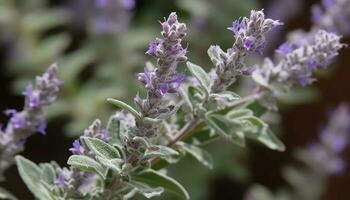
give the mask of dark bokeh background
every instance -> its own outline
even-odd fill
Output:
[[[312,103],[295,106],[281,110],[282,118],[282,141],[287,145],[287,151],[282,153],[275,152],[263,147],[252,145],[252,157],[250,163],[250,169],[255,181],[272,189],[276,189],[280,186],[286,184],[280,175],[281,168],[286,165],[295,162],[292,156],[292,150],[296,147],[306,145],[317,138],[318,131],[322,125],[326,122],[328,112],[333,108],[343,102],[350,104],[350,85],[348,81],[350,77],[350,49],[348,48],[342,50],[338,60],[335,64],[335,69],[329,77],[322,78],[315,84],[319,89],[322,97],[317,101]],[[37,163],[51,160],[55,160],[63,166],[70,153],[66,150],[70,147],[72,140],[66,137],[62,137],[63,133],[62,125],[66,123],[68,119],[61,118],[50,122],[48,126],[48,130],[49,134],[43,138],[41,135],[35,135],[28,140],[25,151],[23,155]],[[7,45],[2,43],[0,47],[0,111],[9,108],[16,108],[20,109],[22,105],[23,97],[13,94],[10,89],[10,84],[16,78],[4,73],[3,67],[7,49]],[[350,192],[348,191],[350,184],[350,148],[344,154],[344,158],[348,161],[347,170],[343,174],[336,176],[332,176],[328,182],[327,190],[322,200],[346,200],[350,199]],[[241,199],[248,186],[239,184],[231,181],[223,176],[218,176],[212,180],[210,190],[210,199],[221,199],[225,200],[237,199]],[[31,199],[32,197],[19,177],[16,168],[12,167],[6,174],[8,178],[5,186],[21,199]],[[310,25],[310,6],[318,1],[307,0],[306,7],[299,11],[298,15],[285,25],[287,30],[293,30],[299,28],[309,29]],[[79,42],[85,36],[78,32],[71,34],[75,35],[72,48],[75,48],[74,45],[78,46]],[[142,9],[150,1],[138,1],[137,7],[135,13]],[[53,5],[65,3],[63,0],[52,0]],[[7,121],[3,114],[0,118],[0,122],[4,124]],[[343,38],[343,43],[350,43],[350,38]],[[265,6],[268,1],[261,1]]]

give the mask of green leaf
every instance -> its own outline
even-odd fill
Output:
[[[41,176],[42,171],[36,164],[29,160],[19,155],[15,157],[16,162],[19,173],[22,179],[28,188],[32,193],[37,198],[41,200],[49,200],[53,199],[51,196],[49,191],[41,185]]]
[[[120,132],[122,128],[122,124],[121,122],[116,115],[112,115],[109,119],[108,123],[107,124],[107,131],[111,137],[111,143],[121,145],[122,143],[121,144]],[[124,128],[126,128],[125,126]]]
[[[120,158],[120,154],[119,154],[118,150],[109,144],[99,139],[95,138],[85,137],[81,137],[81,138],[88,147],[91,150],[97,155],[105,158],[110,159]]]
[[[184,143],[182,143],[182,147],[184,148],[187,153],[193,157],[202,164],[210,169],[214,168],[213,167],[213,160],[211,156],[208,152],[201,148],[197,147],[197,146]]]
[[[191,112],[189,113],[193,112],[193,106],[189,96],[188,88],[183,85],[179,88],[178,92],[179,90],[180,97],[181,95],[183,102],[184,100],[184,106],[186,109],[186,111]]]
[[[231,91],[222,91],[224,92],[216,93],[211,93],[209,96],[209,97],[218,101],[219,100],[225,100],[229,102],[241,99],[241,97],[237,94]]]
[[[94,173],[99,175],[105,179],[106,178],[105,174],[106,170],[103,166],[93,159],[89,157],[82,155],[74,155],[70,156],[67,162],[67,164],[78,168],[84,171],[91,172],[89,173]]]
[[[50,183],[52,184],[56,178],[56,172],[54,168],[51,164],[47,163],[43,163],[45,164],[40,164],[40,166],[43,172],[41,176],[41,180],[45,181],[46,183]]]
[[[205,127],[207,128],[203,128],[194,132],[188,137],[186,137],[184,141],[187,143],[198,145],[203,145],[209,143],[218,138],[219,135],[215,133],[216,132],[212,129]]]
[[[259,141],[264,144],[271,149],[279,151],[285,151],[286,147],[285,146],[274,134],[271,130],[267,130],[267,131],[261,134],[257,139]]]
[[[125,162],[121,159],[117,159],[119,158],[113,159],[108,159],[104,157],[98,156],[96,156],[97,161],[106,167],[112,169],[114,171],[118,174],[121,172],[122,166],[122,164]]]
[[[17,198],[5,189],[1,187],[0,188],[0,199],[15,200],[17,200]]]
[[[166,146],[160,145],[153,145],[147,149],[144,155],[144,159],[148,159],[152,158],[159,157],[165,160],[170,163],[173,163],[178,161],[177,157],[180,155],[178,152],[171,148]]]
[[[227,113],[226,116],[230,119],[234,119],[242,117],[251,116],[253,115],[253,113],[250,109],[246,109],[245,108],[241,109],[233,110]]]
[[[230,140],[231,141],[240,146],[245,146],[245,141],[243,133],[239,131],[240,125],[222,115],[214,114],[206,114],[205,119],[205,120],[209,126],[213,129],[220,135],[226,139]]]
[[[153,197],[160,196],[164,191],[165,190],[161,187],[151,187],[148,185],[142,182],[134,181],[130,181],[129,184],[131,187],[135,188],[137,192],[141,194],[148,199]]]
[[[189,200],[190,198],[188,193],[182,185],[172,178],[152,169],[146,169],[132,176],[132,179],[145,183],[151,186],[158,187],[163,187],[166,191],[171,192],[177,195],[183,199]]]
[[[196,77],[200,84],[206,91],[208,93],[209,93],[211,84],[211,80],[209,76],[202,67],[201,67],[190,62],[186,62],[187,66],[192,74]]]
[[[248,137],[256,140],[267,146],[269,148],[273,150],[284,151],[285,149],[285,145],[274,135],[265,122],[258,118],[254,116],[246,116],[248,117],[243,117],[239,118],[239,121],[243,122],[242,126],[245,132],[250,133],[246,135]]]
[[[112,104],[120,108],[124,109],[128,111],[132,114],[139,120],[141,120],[141,114],[129,105],[123,102],[112,98],[108,98],[107,101]]]

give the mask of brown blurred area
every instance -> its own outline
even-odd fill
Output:
[[[282,141],[287,145],[287,151],[282,153],[272,151],[260,146],[252,145],[252,156],[250,165],[250,169],[256,182],[264,185],[273,190],[282,185],[287,186],[281,175],[281,169],[288,164],[293,164],[295,161],[292,156],[292,150],[297,147],[301,147],[308,144],[317,139],[320,127],[327,122],[327,113],[341,103],[346,103],[350,105],[350,48],[344,48],[341,52],[336,63],[332,65],[335,69],[329,77],[322,78],[314,84],[320,91],[320,99],[315,102],[291,107],[281,110],[282,118]],[[41,135],[36,135],[29,139],[25,150],[22,154],[37,163],[52,160],[56,160],[59,164],[64,165],[69,155],[68,148],[70,147],[72,140],[63,136],[62,124],[68,119],[62,118],[49,122],[48,129],[49,134],[43,138]],[[23,99],[22,96],[16,95],[11,92],[11,82],[15,79],[4,72],[4,63],[7,47],[5,42],[0,43],[0,109],[1,111],[7,108],[21,108]],[[348,191],[350,184],[350,147],[344,153],[344,158],[347,162],[347,169],[343,174],[336,176],[331,176],[327,184],[327,190],[322,199],[325,200],[346,200],[350,199],[350,192]],[[240,185],[223,177],[217,177],[211,184],[211,194],[209,199],[218,199],[223,200],[242,199],[243,194],[247,189],[249,185]],[[21,199],[32,199],[31,195],[26,188],[19,177],[16,168],[12,167],[6,174],[8,180],[4,185]],[[305,0],[305,7],[286,25],[287,31],[301,28],[308,30],[310,26],[310,9],[311,5],[319,1],[311,0]],[[5,124],[7,118],[2,114],[0,118],[0,123]],[[350,45],[350,37],[346,37],[341,41]],[[52,4],[59,4],[64,1],[55,0]],[[266,5],[269,1],[261,1]]]

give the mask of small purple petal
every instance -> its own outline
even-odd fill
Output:
[[[18,129],[22,129],[26,127],[26,121],[23,115],[21,114],[17,114],[13,116],[10,121],[11,121],[12,124],[14,128]]]
[[[59,173],[57,178],[55,179],[54,184],[61,186],[63,186],[65,183],[65,175],[63,170],[62,169]]]
[[[157,40],[152,42],[149,44],[149,47],[146,53],[147,54],[154,56],[157,56],[158,55],[157,50],[158,52],[158,47],[159,43]]]
[[[112,138],[106,129],[105,128],[102,132],[102,138],[101,139],[106,142],[107,142]]]
[[[240,30],[245,28],[245,26],[244,22],[241,22],[240,20],[236,20],[232,22],[232,27],[227,28],[230,30],[236,35],[238,34]]]
[[[38,126],[37,129],[37,131],[43,135],[47,135],[46,134],[45,128],[46,130],[47,125],[45,121],[41,121]]]
[[[251,50],[254,46],[256,39],[256,38],[252,36],[247,36],[249,37],[245,38],[244,42],[244,46],[247,50]]]
[[[82,153],[82,149],[79,139],[75,139],[77,140],[74,140],[73,145],[73,147],[68,150],[70,151],[74,154],[81,155]]]

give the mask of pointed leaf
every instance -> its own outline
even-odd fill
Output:
[[[67,162],[67,164],[78,168],[84,171],[91,172],[89,173],[94,173],[99,175],[105,179],[106,178],[105,174],[106,170],[103,166],[93,159],[89,157],[82,155],[74,155],[70,156]]]
[[[202,164],[210,169],[214,168],[213,167],[213,161],[212,157],[208,152],[201,148],[197,147],[197,146],[184,143],[182,143],[182,147],[184,148],[187,153],[193,157]]]
[[[42,200],[49,200],[53,199],[51,196],[49,191],[41,185],[41,173],[42,171],[36,164],[29,160],[21,156],[16,156],[15,158],[18,170],[21,177],[23,181],[24,181],[28,188],[32,193],[34,195],[39,199]]]
[[[213,129],[220,135],[226,139],[230,140],[240,146],[245,146],[245,139],[243,134],[239,131],[240,125],[222,115],[214,114],[208,114],[204,117],[208,125]]]
[[[142,182],[135,181],[131,181],[130,180],[129,185],[135,188],[137,192],[138,192],[148,199],[153,197],[160,196],[164,191],[165,190],[161,187],[151,187],[148,185]]]
[[[132,180],[133,179],[137,181],[143,182],[151,186],[156,187],[162,187],[167,191],[176,194],[183,199],[189,200],[190,198],[188,193],[182,185],[177,182],[177,181],[170,177],[157,171],[150,169],[146,169],[132,176]]]
[[[206,91],[208,94],[210,89],[211,84],[211,80],[209,76],[205,70],[201,67],[190,62],[186,62],[187,66],[192,74],[196,77],[200,84]]]
[[[128,111],[133,115],[139,120],[141,120],[141,114],[129,105],[123,102],[112,98],[108,98],[107,101],[112,104],[120,108],[124,109]]]
[[[95,138],[85,137],[81,137],[81,138],[91,151],[93,151],[95,154],[105,158],[110,159],[120,158],[120,155],[118,150],[109,144],[99,139]]]

